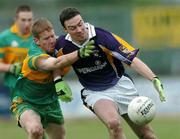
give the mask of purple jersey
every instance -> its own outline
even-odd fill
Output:
[[[95,28],[95,27],[87,23],[86,25],[89,31],[89,39],[81,46],[72,41],[69,35],[69,34],[65,36],[60,36],[58,39],[56,47],[56,52],[60,52],[60,50],[63,54],[67,54],[79,49],[84,46],[86,45],[89,40],[94,40],[96,53],[92,55],[89,57],[80,59],[73,64],[72,65],[73,68],[78,77],[81,84],[86,88],[92,90],[104,90],[113,86],[117,83],[119,79],[124,73],[124,68],[121,62],[125,62],[126,64],[130,65],[133,59],[136,55],[138,51],[132,47],[119,37],[111,33],[99,28]]]

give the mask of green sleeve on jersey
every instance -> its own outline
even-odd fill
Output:
[[[43,57],[49,57],[49,55],[45,53],[47,52],[44,51],[40,48],[34,43],[30,49],[28,53],[29,57],[28,64],[29,68],[31,68],[33,70],[38,70],[35,64],[36,60],[38,59],[36,58]]]
[[[6,37],[8,33],[8,30],[6,30],[0,33],[0,59],[3,59],[4,57],[4,48],[7,44]]]
[[[35,65],[35,59],[39,56],[33,56],[29,58],[28,63],[29,68],[33,70],[38,70],[36,66]]]
[[[6,42],[7,38],[6,40],[7,37],[5,37],[9,35],[7,34],[10,34],[9,28],[8,30],[6,30],[0,33],[0,47],[2,48],[7,45],[7,40]]]
[[[3,59],[4,55],[3,53],[0,53],[0,59]]]

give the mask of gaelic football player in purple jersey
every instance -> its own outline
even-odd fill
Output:
[[[62,10],[60,14],[60,21],[62,26],[67,34],[59,37],[57,43],[55,53],[56,51],[57,55],[66,54],[70,53],[83,47],[89,45],[94,45],[97,52],[90,56],[79,60],[72,64],[72,66],[79,79],[80,82],[84,88],[81,92],[82,100],[85,106],[94,112],[97,116],[106,126],[108,128],[110,139],[126,139],[122,127],[122,123],[120,119],[120,115],[124,118],[132,129],[140,139],[158,139],[149,125],[139,126],[130,121],[129,117],[127,115],[127,109],[128,105],[133,98],[139,95],[132,81],[129,76],[125,73],[125,69],[123,63],[128,65],[140,74],[152,82],[158,93],[161,101],[165,101],[165,97],[163,88],[161,82],[148,66],[144,63],[138,58],[136,56],[139,50],[134,48],[118,36],[103,29],[95,27],[89,23],[85,23],[80,13],[76,8],[69,7]]]

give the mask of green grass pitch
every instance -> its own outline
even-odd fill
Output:
[[[96,118],[90,118],[86,119],[77,119],[73,120],[71,119],[67,119],[65,120],[66,124],[65,125],[66,127],[67,139],[109,139],[107,130],[103,124]],[[172,117],[156,117],[151,123],[152,127],[154,128],[155,132],[159,138],[160,139],[180,139],[180,120],[179,116],[174,116]],[[15,120],[11,120],[3,121],[5,120],[0,120],[0,139],[27,139],[25,131],[20,128],[16,126]],[[126,123],[123,123],[124,132],[126,133],[127,138],[132,139],[138,139],[130,129],[127,125]]]

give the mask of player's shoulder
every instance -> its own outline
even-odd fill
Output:
[[[32,57],[32,56],[36,56],[41,54],[45,52],[33,42],[30,47],[28,51],[28,55]]]
[[[109,38],[112,38],[113,37],[112,33],[102,28],[96,27],[95,26],[96,36],[98,40],[105,40]]]
[[[57,38],[57,43],[60,43],[61,45],[65,43],[66,43],[66,38],[65,40],[66,35],[62,35]]]
[[[1,32],[0,33],[0,37],[4,37],[8,36],[12,34],[10,30],[11,29],[6,29]]]
[[[59,50],[60,49],[65,47],[68,43],[68,41],[66,39],[66,35],[62,35],[58,37],[55,45],[55,49]]]
[[[96,37],[98,41],[103,42],[108,42],[106,41],[110,39],[113,40],[114,38],[114,37],[112,33],[102,28],[96,27],[95,29],[96,33]]]
[[[96,34],[99,34],[97,35],[102,34],[110,34],[112,33],[104,29],[99,27],[95,27]]]

